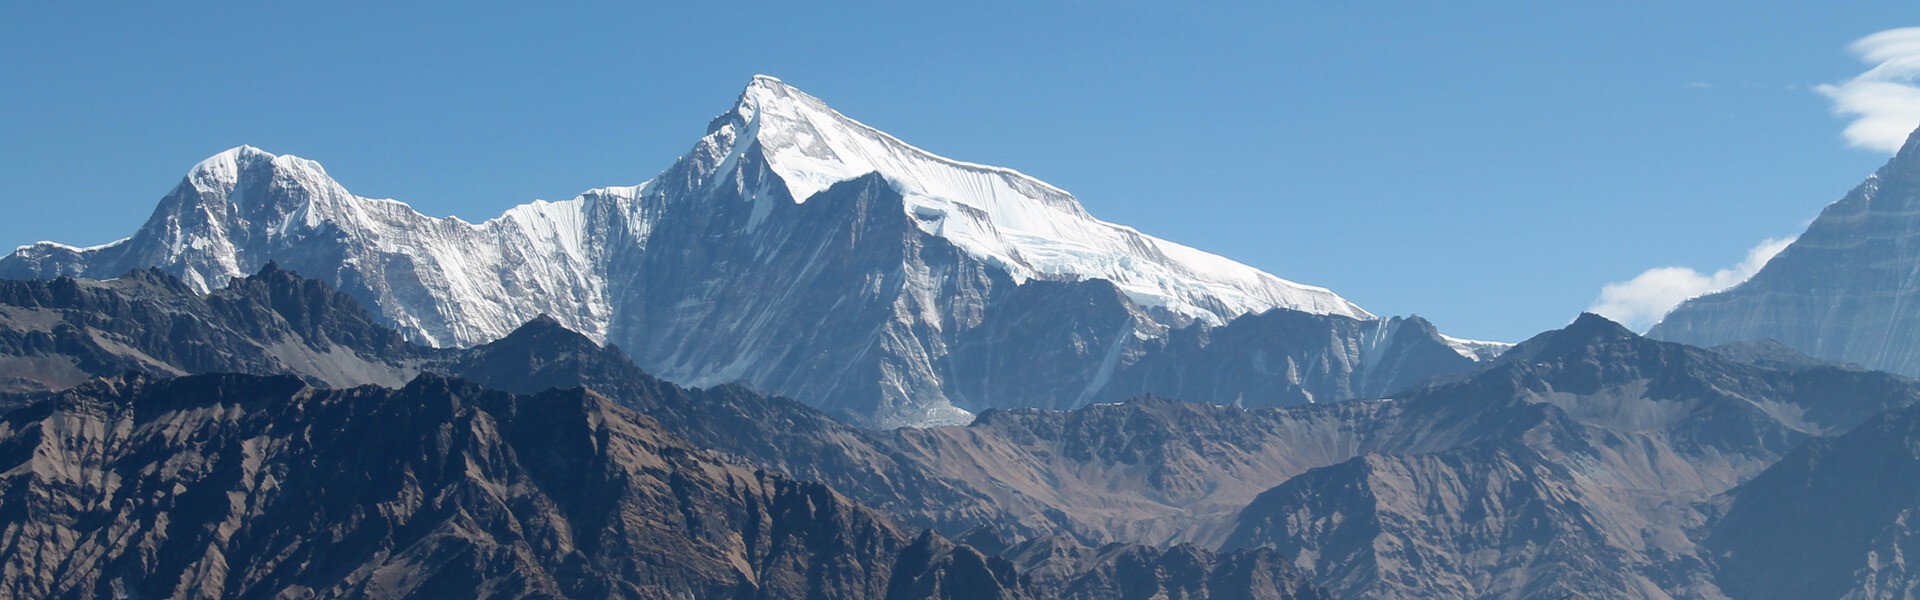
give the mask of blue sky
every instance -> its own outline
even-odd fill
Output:
[[[91,245],[129,234],[192,163],[239,143],[316,159],[356,194],[403,199],[426,213],[483,220],[514,204],[648,179],[689,147],[755,72],[776,75],[859,119],[941,155],[1020,169],[1076,193],[1095,215],[1240,260],[1290,279],[1328,287],[1378,314],[1421,314],[1457,336],[1513,340],[1563,324],[1598,300],[1603,287],[1669,265],[1709,280],[1770,238],[1790,237],[1886,159],[1884,149],[1851,147],[1833,97],[1814,88],[1845,83],[1871,66],[1847,49],[1857,38],[1920,22],[1913,2],[1633,2],[971,3],[668,3],[664,6],[484,4],[459,9],[382,4],[160,3],[89,7],[20,2],[0,9],[0,246],[45,239]]]

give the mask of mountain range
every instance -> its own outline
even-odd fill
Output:
[[[542,316],[493,343],[456,351],[395,342],[399,335],[347,336],[373,317],[326,286],[271,267],[203,298],[169,275],[149,270],[106,282],[65,280],[9,282],[4,329],[9,340],[78,337],[92,344],[18,343],[5,348],[10,364],[65,366],[14,371],[20,401],[0,419],[0,589],[15,597],[312,595],[318,597],[556,597],[1117,598],[1163,589],[1191,598],[1327,598],[1290,564],[1261,549],[1226,551],[1111,543],[1082,555],[1015,564],[948,539],[935,531],[971,531],[1014,520],[975,490],[991,482],[940,480],[878,433],[841,423],[800,403],[733,386],[687,390],[648,376],[619,353]],[[240,331],[297,351],[276,356],[336,356],[382,378],[398,373],[412,378],[396,388],[331,381],[339,362],[243,362],[263,347],[239,346],[158,359],[143,350],[177,345],[157,332],[181,329],[220,338]],[[74,369],[125,372],[61,388]],[[545,391],[517,396],[476,384]],[[118,324],[116,330],[82,329],[87,322]],[[870,509],[834,488],[885,507]],[[1137,572],[1139,564],[1160,565],[1165,572]],[[255,368],[280,375],[226,373]]]
[[[1920,400],[1920,381],[1801,356],[1774,344],[1705,349],[1650,340],[1593,315],[1525,342],[1470,373],[1437,378],[1380,400],[1286,407],[1246,408],[1145,397],[1069,410],[994,408],[969,425],[875,431],[847,424],[805,404],[736,386],[684,388],[648,375],[619,352],[542,316],[495,342],[458,350],[401,341],[347,295],[272,266],[204,296],[166,273],[144,270],[105,282],[68,279],[7,282],[0,340],[79,339],[91,344],[13,343],[5,364],[64,365],[94,379],[63,388],[75,375],[63,368],[10,371],[25,405],[7,414],[16,443],[0,483],[26,499],[73,487],[44,481],[54,473],[96,481],[193,476],[229,481],[247,454],[194,443],[140,450],[149,462],[203,464],[203,472],[173,473],[102,455],[148,440],[179,440],[230,429],[189,414],[278,423],[309,435],[372,425],[326,420],[305,402],[386,410],[448,400],[502,420],[532,402],[592,407],[590,420],[625,422],[713,464],[771,482],[809,482],[896,532],[882,548],[968,557],[1006,594],[1100,598],[1142,588],[1131,565],[1154,564],[1151,589],[1206,589],[1209,581],[1254,576],[1300,598],[1323,592],[1355,598],[1759,597],[1723,575],[1750,568],[1751,552],[1724,550],[1737,542],[1768,547],[1783,539],[1737,524],[1792,499],[1804,483],[1768,483],[1824,444],[1866,434]],[[124,506],[140,488],[117,487],[85,500],[49,496],[0,532],[23,560],[76,554],[52,540],[94,540],[84,555],[115,555],[140,538],[81,528],[173,518],[167,505],[137,505],[112,518],[69,514],[73,506]],[[17,577],[14,589],[86,595],[113,585],[177,591],[179,564],[129,566],[120,584],[95,567],[48,569],[24,563],[0,572],[87,572],[86,581]],[[405,573],[406,585],[504,586],[482,565],[460,565],[444,576],[382,554],[357,554],[339,569]],[[262,355],[261,347],[168,356],[176,341],[152,332],[179,330],[211,339],[270,339],[279,356],[353,358],[249,364],[235,358]],[[579,597],[641,580],[615,571],[561,576],[558,565],[519,564],[506,572],[544,573],[539,593]],[[853,586],[837,597],[866,597],[904,574],[869,572],[859,584],[801,579],[797,586]],[[240,595],[293,581],[224,575],[197,583]],[[351,372],[406,380],[397,393],[336,378],[339,364],[378,365]],[[374,456],[428,456],[421,450],[384,449],[338,468],[391,480]],[[377,545],[428,553],[435,543],[467,548],[478,541],[386,536]],[[610,449],[593,434],[555,432],[512,453],[575,443]],[[408,423],[373,435],[396,440],[436,438],[446,425]],[[1866,581],[1849,569],[1831,577],[1836,590],[1892,585],[1884,567]],[[703,567],[702,586],[726,586],[764,575]],[[113,441],[52,441],[83,431],[147,432]],[[224,539],[210,543],[221,553],[287,553]],[[578,500],[547,499],[560,510],[624,501],[604,495]],[[322,595],[379,596],[394,590],[354,584]],[[589,464],[652,463],[644,454],[581,458]],[[127,409],[128,425],[71,425]],[[1877,496],[1895,507],[1920,506],[1920,495]],[[235,438],[281,449],[266,429]],[[500,518],[558,522],[581,518],[564,513]],[[609,540],[641,561],[659,551]],[[1857,513],[1893,528],[1889,509]],[[465,527],[433,513],[422,527]],[[69,530],[34,529],[35,523],[71,523]],[[580,485],[538,486],[551,496]],[[37,372],[60,377],[28,386]],[[488,547],[522,542],[488,538]]]
[[[780,80],[757,76],[684,157],[646,183],[520,206],[482,224],[424,216],[401,202],[352,196],[314,162],[242,146],[197,164],[131,238],[90,249],[40,242],[0,259],[0,596],[30,598],[767,598],[910,599],[1902,598],[1920,586],[1905,564],[1920,492],[1920,395],[1908,322],[1910,204],[1920,197],[1920,140],[1909,146],[1746,283],[1684,303],[1645,336],[1591,313],[1514,345],[1453,339],[1418,317],[1378,317],[1331,293],[1091,217],[1072,195],[1012,170],[940,158],[848,118]]]
[[[999,407],[1067,408],[1154,392],[1199,401],[1260,405],[1320,402],[1377,395],[1433,375],[1463,371],[1503,346],[1447,338],[1418,317],[1381,319],[1323,288],[1293,283],[1227,259],[1095,219],[1068,193],[1015,171],[940,158],[854,120],[775,78],[757,76],[684,157],[643,185],[594,189],[568,201],[526,203],[482,224],[422,215],[401,202],[354,196],[312,161],[240,146],[195,165],[137,232],[121,241],[87,249],[43,241],[0,258],[0,277],[22,279],[64,275],[101,279],[152,266],[205,294],[272,263],[326,282],[374,309],[384,322],[424,345],[457,348],[492,341],[542,313],[595,340],[617,344],[647,371],[692,386],[739,383],[806,402],[875,426],[965,423],[977,411]]]

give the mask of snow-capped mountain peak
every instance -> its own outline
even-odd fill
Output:
[[[204,191],[210,191],[223,188],[230,189],[237,185],[244,164],[250,164],[262,160],[270,161],[274,159],[273,155],[251,146],[244,145],[229,149],[214,155],[198,163],[189,170],[186,180],[192,185]]]
[[[527,203],[480,223],[423,215],[400,201],[354,196],[313,161],[241,145],[195,164],[133,237],[91,249],[39,243],[0,259],[0,278],[116,277],[134,268],[160,267],[203,293],[271,262],[341,288],[420,343],[455,346],[488,342],[543,313],[595,340],[619,344],[641,365],[672,380],[699,385],[739,382],[809,400],[882,425],[965,422],[969,410],[1001,406],[1067,406],[1145,391],[1131,366],[1167,349],[1169,332],[1185,326],[1219,326],[1261,312],[1240,330],[1298,325],[1327,331],[1245,367],[1267,382],[1267,401],[1340,398],[1400,375],[1382,375],[1376,365],[1398,365],[1399,334],[1376,340],[1393,327],[1326,289],[1293,283],[1234,261],[1093,218],[1074,195],[1017,171],[939,157],[841,114],[822,101],[774,78],[756,76],[686,156],[646,184],[595,189],[568,201]]]
[[[276,155],[248,145],[241,145],[216,154],[200,162],[190,169],[183,182],[203,194],[214,194],[224,197],[238,192],[243,186],[243,179],[254,177],[266,178],[261,184],[271,184],[274,178],[282,179],[281,184],[307,188],[316,191],[345,191],[326,172],[318,162],[291,155]],[[243,198],[228,198],[238,203]]]
[[[1069,193],[1012,169],[951,160],[921,149],[839,113],[824,102],[772,76],[758,75],[749,82],[734,111],[746,124],[774,171],[783,177],[795,200],[801,202],[833,184],[877,172],[903,190],[932,197],[961,199],[1006,192],[1045,203],[1052,209],[1084,216],[1085,212]]]
[[[1225,258],[1096,219],[1068,192],[1015,170],[954,160],[930,153],[837,112],[821,100],[778,79],[763,75],[752,78],[732,112],[723,116],[701,145],[727,157],[716,164],[724,172],[748,151],[757,149],[767,167],[783,181],[795,202],[802,202],[834,184],[876,172],[905,197],[905,209],[922,231],[945,239],[976,257],[1006,269],[1018,282],[1033,279],[1103,279],[1114,283],[1138,303],[1217,325],[1244,314],[1278,308],[1370,319],[1373,315],[1326,289],[1288,281]]]

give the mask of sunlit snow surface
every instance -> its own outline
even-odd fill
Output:
[[[535,201],[481,223],[422,215],[400,201],[354,196],[332,179],[318,162],[242,146],[197,163],[175,194],[191,196],[153,232],[162,238],[154,263],[178,265],[189,284],[204,291],[247,272],[243,255],[272,248],[236,246],[336,232],[358,240],[359,254],[344,257],[346,267],[366,271],[399,259],[439,302],[408,297],[400,283],[381,287],[381,311],[431,344],[462,345],[493,340],[533,316],[548,312],[567,325],[604,341],[610,316],[600,244],[590,210],[596,197],[631,230],[625,242],[644,247],[662,205],[642,200],[665,192],[641,186],[600,188],[563,202]],[[698,178],[716,181],[756,148],[798,203],[834,184],[877,172],[906,198],[904,209],[917,227],[1008,273],[1018,283],[1036,279],[1109,280],[1139,305],[1217,325],[1240,315],[1277,308],[1369,319],[1371,314],[1326,289],[1287,281],[1231,260],[1092,218],[1069,193],[1013,170],[952,160],[929,153],[835,112],[822,101],[768,76],[755,76],[724,123],[707,134],[684,163],[705,171]],[[270,210],[254,205],[259,183],[243,177],[271,177],[272,197],[298,199],[303,205]],[[108,247],[76,248],[45,241],[19,250],[24,254],[91,254]],[[771,210],[760,205],[746,226],[752,230]],[[271,214],[273,223],[248,223],[245,216]]]
[[[1467,358],[1477,361],[1483,361],[1495,358],[1514,346],[1512,343],[1466,339],[1443,335],[1439,336],[1456,352]]]
[[[436,345],[463,345],[496,339],[539,314],[552,314],[576,330],[603,340],[611,313],[596,255],[588,249],[583,198],[559,202],[538,201],[512,208],[502,216],[480,223],[423,215],[401,201],[353,196],[314,161],[243,146],[219,153],[195,165],[136,236],[100,246],[79,249],[49,241],[21,248],[14,257],[76,255],[63,274],[113,276],[127,269],[159,264],[177,272],[185,283],[203,293],[249,273],[265,260],[325,248],[338,253],[336,269],[372,290],[370,302],[417,340]],[[82,268],[90,262],[103,270],[94,274]]]
[[[945,238],[972,255],[1006,269],[1016,280],[1073,278],[1110,280],[1140,305],[1161,308],[1215,325],[1243,314],[1274,308],[1365,318],[1373,315],[1328,290],[1287,281],[1242,264],[1091,217],[1071,194],[1013,170],[957,161],[934,155],[844,116],[821,101],[771,77],[759,76],[749,86],[736,109],[749,128],[739,139],[758,141],[773,170],[786,184],[793,198],[801,202],[835,183],[878,172],[907,198],[906,210],[924,232]],[[709,136],[734,137],[737,132],[719,131]]]
[[[844,116],[817,99],[770,77],[757,77],[688,154],[647,184],[593,189],[567,201],[533,201],[480,223],[421,214],[400,201],[353,196],[316,162],[242,146],[197,164],[133,237],[110,244],[83,249],[49,242],[24,247],[0,261],[0,272],[27,277],[115,277],[131,269],[159,266],[204,293],[274,260],[362,299],[418,342],[454,346],[491,342],[542,313],[598,341],[620,342],[658,374],[695,386],[747,382],[826,403],[857,402],[879,424],[965,423],[974,409],[1006,400],[947,394],[965,386],[948,385],[949,355],[995,291],[973,282],[957,287],[919,258],[821,255],[847,247],[829,239],[794,238],[795,214],[861,219],[807,203],[832,185],[866,179],[893,187],[908,223],[1015,282],[1109,280],[1145,313],[1128,317],[1104,347],[1053,349],[1094,362],[1083,390],[1059,389],[1062,404],[1088,401],[1105,386],[1131,341],[1151,339],[1190,322],[1219,325],[1241,316],[1279,308],[1372,321],[1372,315],[1326,289],[1290,282],[1228,259],[1095,219],[1069,193],[1012,170],[940,158]],[[813,306],[785,306],[776,301],[833,278],[898,282]],[[1488,359],[1505,345],[1448,338],[1447,343],[1463,357]],[[846,364],[881,373],[877,398],[850,396],[846,389],[875,383]],[[804,331],[793,319],[838,318],[832,331]],[[816,372],[814,355],[829,349],[844,368]],[[1367,344],[1387,344],[1390,328],[1377,328]],[[784,248],[811,248],[811,258],[795,254],[769,255]],[[874,324],[863,306],[885,311]],[[662,234],[675,246],[652,248]],[[751,271],[778,262],[780,271]],[[1343,350],[1375,355],[1358,345]]]

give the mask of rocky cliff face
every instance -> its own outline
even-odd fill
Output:
[[[1017,172],[937,157],[835,112],[824,103],[777,80],[757,77],[685,157],[644,185],[593,190],[569,201],[531,203],[479,224],[423,216],[399,202],[353,196],[311,161],[242,147],[196,165],[133,237],[94,249],[39,243],[0,259],[0,278],[116,277],[134,268],[157,267],[204,294],[271,261],[331,284],[367,305],[413,340],[441,347],[490,342],[542,313],[594,339],[617,344],[649,371],[695,387],[740,382],[880,426],[966,422],[973,412],[996,407],[1068,408],[1158,391],[1198,401],[1268,405],[1362,397],[1440,373],[1463,371],[1488,349],[1441,337],[1423,322],[1378,319],[1327,290],[1290,282],[1231,261],[1092,218],[1070,194]]]
[[[1772,339],[1812,356],[1910,375],[1920,375],[1920,315],[1911,308],[1920,297],[1920,284],[1915,281],[1920,250],[1909,242],[1920,225],[1920,137],[1914,137],[1881,169],[1837,202],[1827,206],[1800,237],[1747,281],[1725,291],[1692,299],[1676,308],[1648,333],[1654,337],[1704,346],[1738,341]]]

